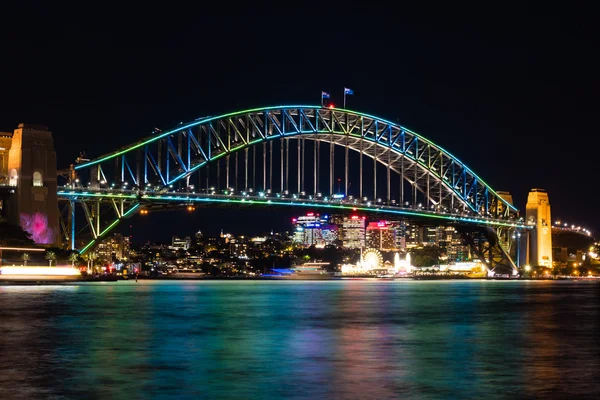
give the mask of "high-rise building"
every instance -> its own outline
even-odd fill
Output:
[[[339,238],[339,230],[337,225],[333,224],[324,224],[321,228],[321,233],[324,246],[325,245],[335,245]]]
[[[96,251],[99,259],[109,263],[114,260],[127,261],[130,256],[130,238],[119,233],[114,233],[113,235],[103,239],[97,246]]]
[[[343,246],[346,248],[361,248],[365,247],[365,229],[366,219],[364,216],[352,215],[350,216],[346,216],[343,218],[342,233],[341,238],[342,236]]]
[[[335,225],[336,225],[341,228],[343,225],[344,218],[345,216],[341,214],[333,214],[329,216],[329,223]]]
[[[464,243],[460,235],[453,226],[437,226],[437,241],[436,245],[439,246],[446,258],[448,263],[464,262],[472,259],[470,252],[469,246]]]
[[[304,246],[309,246],[316,244],[317,236],[320,236],[320,217],[314,213],[307,213],[306,215],[293,218],[292,220],[294,227],[293,241]]]
[[[201,231],[199,231],[195,233],[195,243],[197,247],[202,247],[204,243],[204,237]]]
[[[304,216],[300,216],[293,218],[294,230],[293,241],[304,246],[322,246],[334,244],[338,237],[338,231],[337,226],[329,223],[329,216],[312,213],[308,213]]]
[[[376,222],[370,222],[366,229],[366,247],[387,251],[396,250],[395,232],[392,224],[390,224],[386,221],[380,221]]]

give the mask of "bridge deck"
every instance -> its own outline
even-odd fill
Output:
[[[73,199],[83,200],[88,199],[120,199],[137,202],[141,204],[208,204],[221,205],[225,204],[236,205],[288,206],[297,207],[306,207],[343,210],[429,218],[481,225],[512,227],[522,229],[533,229],[532,225],[526,225],[522,220],[514,219],[501,219],[485,217],[469,212],[452,213],[442,210],[429,210],[421,207],[403,206],[381,202],[362,201],[354,198],[335,198],[307,196],[302,196],[294,194],[242,193],[204,193],[170,192],[153,191],[101,189],[77,189],[60,187],[58,191],[59,198],[66,200]]]

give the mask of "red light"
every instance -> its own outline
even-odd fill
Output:
[[[296,222],[297,220],[298,219],[294,218],[293,217],[292,222]]]
[[[334,107],[334,105],[333,104],[329,104],[328,108],[333,109]]]
[[[364,216],[361,218],[364,220],[367,218]]]
[[[307,216],[314,216],[314,213],[307,213]]]
[[[350,217],[352,218],[350,219],[358,219],[358,216],[354,215]]]

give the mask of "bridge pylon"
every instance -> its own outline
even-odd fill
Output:
[[[489,277],[506,274],[510,275],[517,276],[519,272],[511,254],[510,237],[507,229],[481,226],[465,226],[456,227],[461,234],[465,242],[469,247],[472,254],[478,258],[485,266]]]
[[[535,226],[535,229],[529,232],[528,257],[527,263],[537,266],[542,266],[552,268],[553,264],[552,255],[552,233],[550,205],[548,195],[544,189],[534,188],[529,192],[528,199],[526,206],[526,224]]]
[[[14,188],[14,195],[8,200],[7,209],[7,217],[11,223],[19,225],[30,234],[32,239],[39,244],[61,246],[58,212],[56,158],[52,134],[46,126],[20,123],[14,131],[8,156],[8,186]]]

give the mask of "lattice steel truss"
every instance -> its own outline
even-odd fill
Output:
[[[190,176],[196,172],[208,174],[216,169],[218,183],[225,176],[225,188],[230,188],[232,180],[244,190],[320,195],[327,197],[335,195],[335,148],[341,148],[344,153],[343,176],[343,195],[347,198],[351,195],[388,205],[398,205],[423,203],[426,210],[436,210],[446,215],[475,216],[479,218],[510,221],[518,219],[518,211],[454,156],[422,136],[400,125],[359,112],[310,106],[281,106],[255,109],[199,119],[166,132],[159,132],[104,156],[74,166],[66,183],[58,192],[107,189],[133,190],[142,193],[170,192],[180,182],[189,183]],[[100,206],[83,205],[90,197],[71,195],[61,197],[71,204],[81,201],[93,237],[97,239],[107,232],[94,219]],[[106,198],[93,199],[116,212],[107,227],[136,211],[136,199],[127,200],[128,209]],[[350,188],[350,168],[358,168],[358,184]],[[329,153],[329,165],[320,164],[323,149]],[[321,177],[323,168],[329,168],[329,180]],[[358,162],[352,162],[349,153],[359,154]],[[258,164],[263,168],[256,168],[256,153],[262,148]],[[306,173],[312,166],[312,178],[305,181]],[[311,142],[312,158],[308,150],[307,142]],[[74,238],[69,238],[70,246],[75,247]],[[64,230],[71,236],[73,228]]]
[[[486,267],[489,276],[501,274],[514,275],[518,275],[519,271],[510,253],[510,239],[502,240],[502,230],[494,229],[487,227],[463,227],[458,228],[470,249],[472,253],[478,257]]]
[[[59,202],[59,213],[61,228],[63,242],[67,244],[72,250],[79,249],[80,254],[84,254],[88,249],[92,247],[123,219],[128,217],[138,210],[140,203],[135,199],[128,198],[100,197],[93,198],[82,196],[71,196],[68,200]],[[76,215],[77,205],[80,206],[85,222],[82,226],[76,227]],[[79,242],[76,238],[80,238]]]

